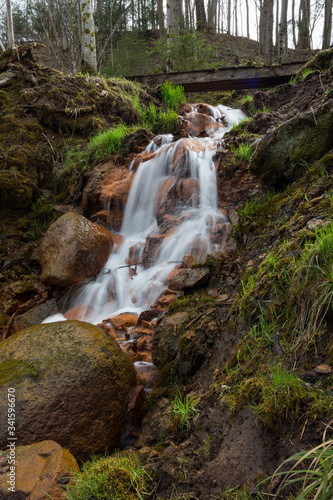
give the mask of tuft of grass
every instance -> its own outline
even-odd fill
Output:
[[[323,500],[330,500],[333,496],[333,439],[326,440],[326,430],[321,444],[312,449],[300,452],[293,455],[283,462],[273,475],[273,476],[267,479],[273,481],[277,476],[283,476],[282,480],[276,493],[273,498],[278,498],[284,489],[291,486],[298,486],[298,495],[292,497],[296,500],[318,499]],[[290,470],[283,472],[279,470],[291,462],[295,462]]]
[[[145,128],[156,134],[163,133],[170,133],[174,131],[177,127],[179,119],[178,114],[174,111],[169,111],[165,112],[159,109],[151,103],[149,108],[142,112],[141,124]]]
[[[167,81],[161,86],[161,96],[163,101],[166,105],[168,109],[175,110],[178,108],[181,103],[185,103],[186,99],[184,93],[184,88],[179,85],[174,85]]]
[[[235,156],[240,160],[245,162],[249,162],[253,153],[253,151],[251,145],[247,142],[245,143],[241,143],[235,151],[234,149]]]
[[[302,330],[302,335],[297,337],[295,347],[298,347],[301,343],[306,346],[313,340],[315,334],[320,328],[325,318],[328,311],[332,309],[333,301],[333,223],[318,229],[312,238],[306,240],[304,248],[294,273],[290,287],[290,298],[295,301],[298,307],[297,323],[298,331]]]
[[[113,498],[119,500],[142,500],[151,494],[148,490],[148,483],[151,479],[148,473],[142,466],[136,453],[131,451],[124,453],[118,453],[110,457],[94,458],[84,464],[81,472],[74,474],[75,482],[73,486],[67,488],[67,493],[69,500],[103,500],[109,498]]]
[[[125,136],[135,131],[136,127],[131,127],[124,125],[118,125],[117,127],[108,129],[104,132],[100,132],[96,135],[91,138],[88,144],[88,151],[92,158],[96,158],[106,156],[113,154],[119,154],[121,151],[122,142]]]
[[[172,402],[172,413],[176,418],[179,422],[182,436],[184,429],[188,430],[192,421],[198,416],[199,410],[197,409],[198,399],[197,397],[191,397],[187,394],[183,397],[180,392],[179,388],[177,388],[177,393]]]

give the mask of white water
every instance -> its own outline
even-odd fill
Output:
[[[220,105],[216,107],[209,107],[213,122],[219,122],[220,126],[217,130],[207,129],[208,137],[202,139],[194,138],[172,142],[173,138],[170,134],[156,138],[148,145],[146,152],[156,152],[153,158],[140,164],[135,174],[125,211],[120,233],[125,239],[117,251],[112,252],[105,266],[106,271],[102,271],[96,280],[90,282],[84,286],[78,296],[71,302],[70,307],[86,305],[82,311],[82,319],[95,324],[123,312],[135,312],[139,313],[153,305],[167,286],[166,277],[174,268],[177,261],[181,262],[184,255],[195,253],[194,247],[200,242],[200,250],[203,257],[211,251],[221,249],[222,242],[213,244],[210,238],[210,228],[220,222],[227,222],[226,217],[218,211],[218,202],[215,166],[212,157],[224,134],[234,124],[244,119],[245,115],[239,110],[235,110]],[[163,241],[155,261],[146,269],[141,265],[136,266],[134,276],[126,265],[130,247],[141,246],[137,261],[141,262],[143,249],[148,236],[156,236],[160,234],[156,218],[156,212],[158,208],[160,189],[166,179],[174,177],[174,185],[190,178],[198,181],[199,187],[199,204],[194,197],[177,210],[177,216],[180,221],[178,225]],[[172,170],[174,157],[185,144],[187,162],[180,168]],[[65,318],[58,314],[48,318],[44,322],[57,321]],[[196,115],[194,106],[187,118],[194,121]],[[223,126],[222,119],[226,122],[227,126]]]

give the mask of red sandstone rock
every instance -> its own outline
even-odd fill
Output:
[[[192,289],[196,287],[200,287],[206,285],[209,279],[210,273],[209,269],[205,268],[200,268],[196,269],[192,268],[193,269],[180,269],[178,274],[173,277],[170,281],[169,285],[172,289],[177,290],[181,290]]]
[[[110,321],[112,325],[115,330],[125,330],[126,328],[133,327],[137,325],[138,318],[138,314],[127,313],[123,313],[111,318],[107,321]]]
[[[68,498],[66,491],[66,487],[74,484],[73,473],[80,471],[77,461],[69,451],[63,448],[55,442],[50,440],[48,440],[29,445],[16,447],[15,466],[15,492],[14,497],[9,490],[8,477],[10,470],[10,466],[8,462],[8,457],[4,454],[10,452],[9,448],[0,457],[0,497],[4,499],[11,498],[27,498],[30,500],[41,500],[48,497],[54,500],[64,500]]]
[[[208,133],[216,130],[221,127],[221,123],[213,117],[206,114],[200,113],[190,113],[185,116],[183,122],[185,130],[192,135],[198,136],[204,132]]]
[[[114,230],[119,231],[121,228],[123,218],[123,214],[127,201],[130,189],[134,174],[134,172],[126,169],[115,169],[105,180],[100,197],[102,203],[109,205],[110,209],[108,220]]]
[[[45,283],[67,287],[79,283],[96,274],[102,269],[108,258],[113,245],[111,233],[102,227],[95,224],[75,212],[68,212],[57,220],[48,230],[38,251],[42,270],[40,280]]]
[[[175,174],[177,178],[182,178],[189,177],[190,173],[190,167],[188,159],[189,157],[189,152],[192,151],[198,153],[205,151],[205,145],[201,141],[194,138],[186,138],[179,140],[176,146],[173,157],[173,165],[172,169]]]
[[[191,268],[196,264],[195,257],[194,259],[193,255],[185,255],[183,258],[182,262],[182,266],[185,268]]]
[[[177,293],[176,293],[172,295],[165,295],[161,297],[157,300],[157,304],[163,307],[166,307],[170,305],[177,297]]]

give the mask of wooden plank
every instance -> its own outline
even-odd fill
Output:
[[[216,70],[201,70],[189,72],[169,73],[164,73],[152,75],[137,75],[128,78],[150,86],[162,84],[166,81],[170,81],[176,84],[184,86],[185,92],[197,92],[255,88],[261,88],[270,87],[286,83],[302,68],[305,62],[298,62],[296,63],[290,63],[278,66],[266,66],[258,67],[252,66],[229,68],[223,68]]]

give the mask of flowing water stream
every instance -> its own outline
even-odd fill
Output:
[[[173,135],[158,136],[147,146],[148,159],[139,163],[132,182],[124,214],[120,236],[121,243],[111,253],[104,269],[96,279],[87,283],[70,302],[68,309],[80,305],[80,319],[95,324],[124,312],[138,313],[148,309],[161,295],[168,285],[167,276],[186,255],[191,255],[198,261],[204,261],[208,253],[222,249],[226,238],[226,227],[229,223],[227,216],[218,206],[217,181],[213,156],[223,140],[224,133],[246,116],[242,112],[220,105],[216,107],[200,104],[192,106],[192,110],[182,118],[190,136],[174,141]],[[46,319],[46,321],[55,321],[67,318],[58,314]],[[195,137],[199,133],[206,136],[202,138]],[[134,168],[134,161],[130,168]]]

